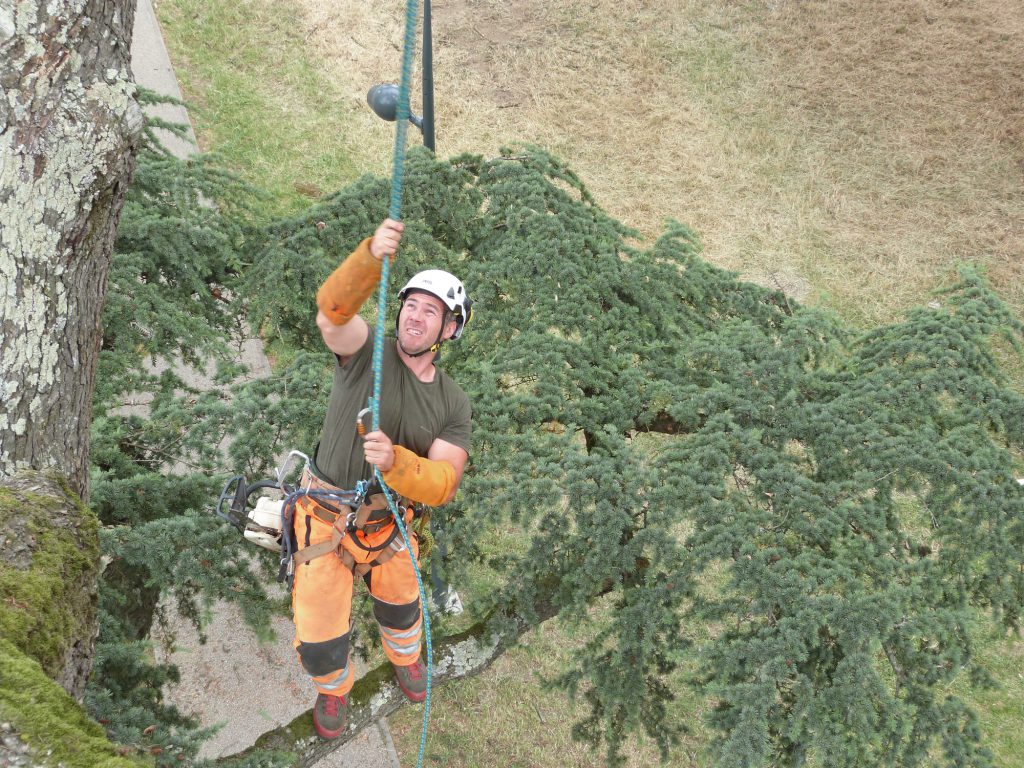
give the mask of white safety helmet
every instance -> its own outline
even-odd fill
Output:
[[[434,296],[440,300],[452,314],[457,326],[451,338],[455,340],[459,339],[465,326],[472,317],[472,300],[468,297],[462,282],[452,274],[444,270],[433,269],[420,272],[413,276],[397,294],[402,302],[411,291],[422,291]]]

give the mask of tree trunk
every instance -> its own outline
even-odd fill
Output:
[[[143,120],[128,65],[134,6],[133,0],[68,0],[48,3],[0,1],[0,337],[0,482],[20,469],[55,470],[67,477],[72,489],[85,500],[88,496],[89,433],[96,366],[101,340],[100,318],[119,214],[133,170]]]

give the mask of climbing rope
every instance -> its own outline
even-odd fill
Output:
[[[390,197],[389,218],[400,222],[407,127],[409,120],[409,96],[418,9],[418,0],[407,0],[401,75],[396,117],[397,129],[394,150]],[[407,530],[396,503],[378,468],[374,467],[374,474],[381,487],[410,556],[419,590],[427,652],[427,684],[419,751],[416,766],[422,768],[425,750],[431,698],[433,658],[430,623],[422,577],[414,556]],[[384,335],[390,266],[390,258],[383,258],[378,298],[377,320],[373,356],[373,389],[370,402],[372,430],[377,431],[380,427],[379,407],[381,392]]]

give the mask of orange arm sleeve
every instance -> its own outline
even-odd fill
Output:
[[[381,474],[387,484],[401,495],[415,501],[431,506],[436,506],[444,503],[456,488],[457,482],[455,469],[448,461],[426,459],[403,447],[394,445],[395,460],[391,469]]]
[[[371,238],[365,238],[356,249],[325,281],[317,293],[317,306],[334,325],[343,325],[349,322],[373,291],[380,278],[381,270],[381,262],[372,256],[369,247]]]

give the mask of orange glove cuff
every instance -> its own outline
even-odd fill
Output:
[[[457,486],[455,468],[447,461],[426,459],[403,447],[394,445],[395,460],[391,469],[381,474],[387,484],[401,495],[417,502],[432,506],[437,506],[446,502]]]
[[[379,280],[381,272],[381,262],[372,255],[369,248],[371,238],[365,238],[356,249],[325,281],[317,293],[317,306],[334,325],[343,325],[349,322],[373,291]]]

